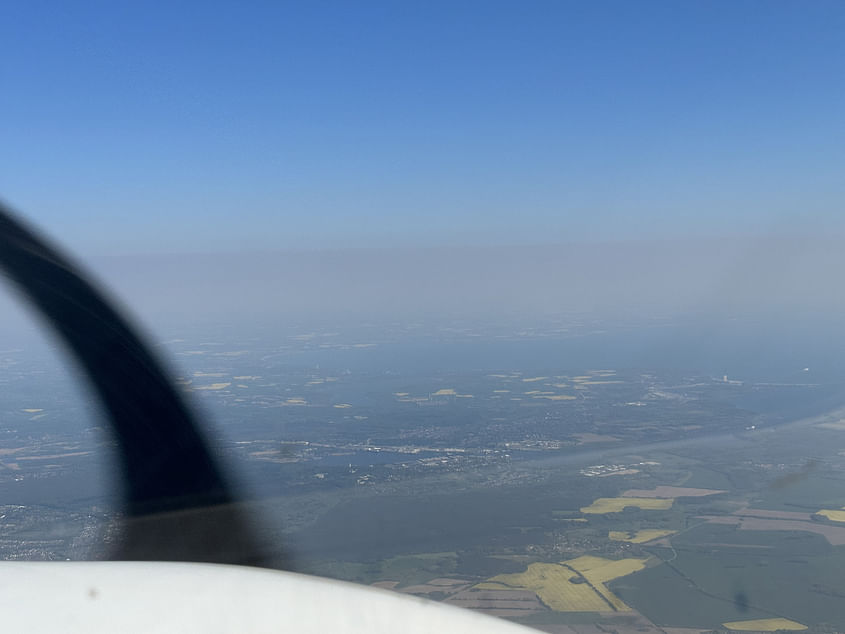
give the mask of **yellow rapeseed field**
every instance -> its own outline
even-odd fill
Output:
[[[625,507],[636,507],[646,510],[665,510],[671,508],[674,498],[665,499],[630,497],[618,497],[616,498],[598,498],[589,506],[580,508],[582,513],[593,514],[603,514],[623,511]]]
[[[530,564],[525,572],[519,573],[498,575],[479,585],[474,588],[488,590],[527,589],[535,592],[545,604],[555,611],[606,611],[613,609],[620,611],[630,611],[629,607],[607,589],[604,583],[611,580],[634,572],[644,567],[646,559],[626,559],[614,561],[597,557],[585,556],[558,564],[538,563]],[[588,582],[573,583],[570,579],[582,577]]]
[[[605,587],[605,583],[614,579],[628,575],[641,569],[645,566],[646,559],[629,558],[620,560],[610,560],[593,556],[584,556],[564,562],[563,564],[579,572],[617,611],[627,611],[631,609]]]
[[[840,522],[845,522],[845,510],[839,510],[823,509],[819,511],[818,510],[818,514],[824,516],[833,521]]]
[[[608,535],[609,539],[617,541],[624,541],[638,544],[647,542],[676,533],[673,530],[648,529],[637,531],[610,531]]]
[[[723,626],[731,630],[746,631],[755,631],[772,632],[780,630],[792,630],[794,631],[807,630],[808,628],[800,623],[783,618],[773,618],[769,619],[764,619],[741,621],[723,623]]]
[[[608,611],[608,604],[586,583],[573,583],[568,580],[577,575],[572,571],[559,564],[534,563],[529,565],[527,570],[521,573],[497,575],[488,581],[497,582],[511,589],[516,588],[533,590],[548,607],[556,611]],[[475,587],[483,588],[489,584],[483,584]],[[485,589],[498,589],[491,586]]]
[[[192,389],[196,390],[206,390],[213,391],[225,389],[232,384],[228,382],[222,382],[220,383],[216,383],[208,385],[197,386]]]

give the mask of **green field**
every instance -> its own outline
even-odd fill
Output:
[[[769,486],[757,497],[752,499],[752,505],[757,508],[778,510],[815,512],[821,509],[837,509],[845,506],[845,479],[837,477],[832,477],[816,472],[796,482],[789,482],[787,486]]]
[[[827,623],[841,630],[845,629],[845,612],[842,608],[843,592],[842,571],[845,567],[845,547],[832,547],[820,536],[809,533],[781,531],[748,531],[729,526],[708,524],[694,529],[673,539],[677,557],[670,563],[647,569],[610,584],[615,594],[659,625],[718,629],[724,623],[757,619],[786,618],[805,624]],[[667,554],[664,548],[660,555],[665,558]]]
[[[723,473],[714,469],[710,469],[696,466],[691,470],[689,475],[680,486],[724,490],[729,490],[733,489],[733,485],[729,478]]]
[[[612,591],[629,605],[643,613],[648,618],[660,626],[691,627],[706,629],[720,629],[723,622],[747,618],[767,618],[769,614],[753,609],[742,611],[737,608],[732,600],[726,600],[708,596],[699,591],[666,564],[643,570],[621,580],[609,584]]]
[[[445,552],[398,556],[379,561],[361,563],[353,562],[331,561],[311,564],[306,572],[313,574],[367,584],[377,581],[389,580],[398,582],[398,587],[423,583],[433,578],[454,574],[459,556],[453,552]]]

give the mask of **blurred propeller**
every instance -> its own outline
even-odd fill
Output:
[[[210,453],[206,442],[187,406],[162,367],[138,335],[72,261],[0,203],[0,266],[24,296],[33,304],[74,355],[100,399],[118,443],[123,476],[125,524],[115,559],[185,561],[269,565],[268,552],[258,547],[254,527]]]

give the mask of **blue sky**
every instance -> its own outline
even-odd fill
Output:
[[[782,233],[845,233],[845,222],[845,3],[824,1],[590,2],[481,2],[73,2],[7,2],[1,13],[0,195],[55,236],[85,254],[227,251],[350,246],[485,245]]]

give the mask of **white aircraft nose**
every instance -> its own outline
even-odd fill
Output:
[[[516,634],[536,631],[506,621],[435,602],[365,586],[299,574],[247,567],[207,564],[138,562],[1,562],[0,567],[0,603],[6,630],[38,633],[192,633],[389,634],[457,633]]]

